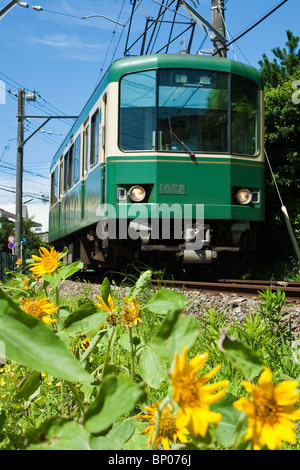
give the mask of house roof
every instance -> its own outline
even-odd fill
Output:
[[[9,218],[16,219],[16,215],[10,212],[0,208],[0,217],[5,217]],[[33,227],[40,227],[43,225],[40,223],[36,222],[32,220],[31,222]]]
[[[15,219],[16,218],[15,214],[12,213],[0,208],[0,217],[7,217]]]

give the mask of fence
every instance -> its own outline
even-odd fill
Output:
[[[1,252],[0,255],[0,278],[1,282],[5,282],[9,276],[8,275],[5,271],[11,271],[15,270],[16,266],[17,257],[11,253],[5,252]],[[30,254],[25,253],[23,256],[23,267],[25,267],[25,260],[27,259],[31,259],[32,255]]]

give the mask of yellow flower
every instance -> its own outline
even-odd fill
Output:
[[[45,274],[55,272],[59,266],[59,253],[52,247],[48,250],[44,247],[39,248],[40,257],[32,254],[32,258],[37,262],[29,265],[33,268],[29,268],[37,278],[41,277]]]
[[[109,293],[109,295],[107,301],[107,303],[103,300],[103,298],[97,295],[96,296],[100,301],[100,303],[96,303],[96,306],[101,309],[110,312],[116,310],[115,302]],[[108,305],[106,304],[108,303]]]
[[[19,266],[21,265],[23,261],[22,258],[18,258],[16,262],[16,265]]]
[[[210,385],[206,385],[209,380],[219,371],[221,365],[217,366],[209,372],[199,377],[197,375],[208,359],[208,353],[201,354],[196,356],[187,364],[187,347],[185,347],[181,357],[176,353],[174,370],[171,376],[171,380],[173,391],[173,398],[180,406],[176,423],[179,428],[186,427],[192,436],[200,435],[205,438],[209,422],[216,426],[222,418],[221,413],[210,411],[209,405],[218,401],[226,394],[226,390],[221,390],[217,393],[213,394],[217,389],[226,387],[229,382],[225,380],[214,383]]]
[[[31,315],[42,320],[47,324],[50,324],[58,320],[52,319],[47,315],[51,315],[57,311],[60,307],[56,307],[54,303],[50,301],[46,298],[42,298],[37,300],[32,299],[28,299],[21,297],[20,302],[22,310]]]
[[[81,347],[84,351],[88,349],[88,348],[91,343],[89,339],[87,338],[81,342]]]
[[[126,304],[123,309],[122,312],[121,317],[121,321],[124,326],[124,323],[127,329],[127,327],[131,327],[134,325],[132,324],[137,325],[138,322],[142,322],[142,321],[139,315],[140,311],[139,306],[140,302],[136,301],[134,297],[130,299],[126,296],[125,296],[124,300]]]
[[[248,427],[245,440],[252,440],[254,445],[254,450],[259,450],[266,446],[271,450],[277,450],[281,449],[282,441],[286,441],[292,444],[296,443],[295,433],[296,427],[292,420],[296,420],[300,419],[300,410],[294,406],[299,399],[299,393],[294,392],[298,385],[298,381],[283,381],[275,388],[272,377],[272,373],[266,366],[258,381],[258,386],[254,385],[247,381],[243,381],[241,385],[253,396],[250,398],[242,397],[234,403],[235,408],[244,411],[248,418]]]
[[[187,429],[183,428],[178,428],[176,422],[177,414],[173,414],[173,407],[171,403],[168,403],[162,411],[161,416],[159,427],[159,431],[157,439],[155,443],[154,448],[161,442],[165,450],[169,450],[170,448],[169,439],[176,443],[177,438],[183,443],[188,442],[186,435],[188,433]],[[148,406],[142,408],[149,414],[143,414],[138,417],[138,419],[145,419],[150,421],[150,425],[142,432],[142,435],[151,434],[148,443],[148,447],[150,447],[155,437],[155,430],[158,413],[156,404],[152,404],[149,408]],[[158,402],[158,407],[160,404]]]
[[[28,290],[28,285],[30,281],[30,278],[26,278],[25,280],[21,280],[23,281],[21,282],[25,284],[24,289],[24,290]]]

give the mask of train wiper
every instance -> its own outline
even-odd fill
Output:
[[[197,163],[195,153],[183,142],[174,132],[171,125],[170,118],[168,118],[170,134],[189,154],[192,160],[196,163]]]

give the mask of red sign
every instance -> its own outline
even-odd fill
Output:
[[[14,243],[15,239],[15,237],[11,235],[11,236],[8,237],[8,241]]]
[[[13,249],[15,246],[16,245],[12,242],[11,241],[8,245],[8,248]]]

